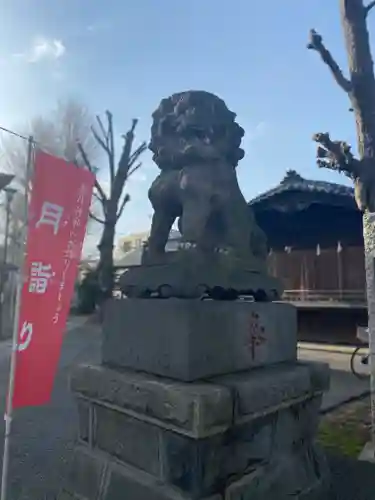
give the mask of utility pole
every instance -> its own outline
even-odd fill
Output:
[[[1,270],[0,291],[0,339],[4,336],[5,325],[4,318],[4,290],[8,272],[7,268],[8,252],[9,228],[10,224],[11,208],[11,203],[17,190],[10,187],[5,187],[3,191],[5,192],[6,200],[6,221],[4,238],[3,251],[3,258]]]

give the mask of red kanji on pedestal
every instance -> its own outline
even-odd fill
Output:
[[[250,339],[249,346],[251,350],[252,361],[255,359],[256,351],[256,347],[262,345],[266,340],[265,335],[264,337],[265,328],[260,325],[259,314],[252,312],[250,318]]]

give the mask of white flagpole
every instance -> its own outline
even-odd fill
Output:
[[[30,135],[28,142],[25,187],[24,216],[24,232],[22,240],[23,252],[22,262],[17,270],[17,279],[16,296],[13,323],[12,348],[7,403],[5,415],[5,429],[1,486],[1,493],[0,500],[6,500],[7,496],[9,462],[10,456],[10,441],[13,412],[12,404],[13,400],[16,365],[16,359],[18,340],[18,329],[20,312],[21,296],[23,281],[23,269],[25,257],[28,222],[28,208],[30,180],[32,175],[33,153],[33,147],[34,141]]]

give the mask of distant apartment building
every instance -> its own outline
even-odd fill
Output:
[[[142,248],[144,243],[146,242],[149,236],[149,231],[144,231],[146,232],[134,233],[127,236],[119,238],[118,243],[118,249],[122,254],[127,253],[133,250]]]
[[[115,259],[115,266],[124,267],[138,265],[141,263],[143,247],[143,244],[148,240],[149,232],[135,233],[121,238],[119,237]],[[178,231],[172,230],[166,246],[166,251],[174,251],[178,249],[180,242],[181,235]]]

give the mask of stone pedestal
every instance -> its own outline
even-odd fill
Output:
[[[236,301],[208,301],[175,299],[162,300],[150,299],[128,299],[109,302],[105,312],[106,320],[103,331],[102,359],[104,364],[116,368],[129,368],[185,381],[192,381],[217,375],[231,373],[278,362],[295,360],[297,349],[297,329],[295,308],[289,304]]]
[[[288,305],[276,304],[201,302],[186,304],[182,301],[134,300],[134,310],[130,306],[131,300],[114,301],[108,309],[104,326],[103,359],[106,364],[101,366],[79,366],[72,375],[71,388],[78,400],[79,418],[79,442],[74,453],[70,476],[59,499],[114,500],[282,500],[292,498],[296,500],[326,499],[329,476],[324,456],[314,443],[322,395],[330,383],[327,365],[302,363],[296,361],[296,326],[294,309]]]

